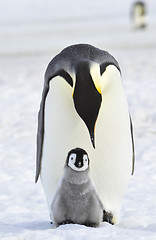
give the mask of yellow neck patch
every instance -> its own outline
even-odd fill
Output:
[[[97,90],[100,94],[102,93],[101,86],[101,77],[99,64],[93,63],[92,65],[91,63],[90,72],[91,76],[95,86]]]

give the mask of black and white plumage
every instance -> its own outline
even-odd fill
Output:
[[[89,161],[88,154],[83,149],[77,148],[71,150],[68,154],[66,162],[64,169],[64,173],[58,188],[51,206],[52,212],[53,223],[57,226],[64,224],[71,223],[82,224],[88,226],[95,227],[99,226],[99,225],[102,220],[103,216],[103,206],[97,194],[89,174]]]
[[[67,152],[71,149],[78,147],[86,150],[92,161],[90,173],[96,186],[98,194],[104,205],[105,211],[113,215],[112,223],[118,222],[118,220],[122,199],[128,184],[130,176],[133,172],[134,168],[133,142],[132,127],[127,103],[123,89],[119,64],[114,57],[107,52],[86,44],[78,44],[66,48],[51,60],[46,71],[42,99],[40,107],[38,124],[37,145],[37,153],[36,182],[40,174],[42,183],[48,203],[50,214],[51,212],[51,205],[58,182],[62,174],[64,164],[63,159]]]
[[[138,29],[141,28],[145,28],[147,26],[146,19],[146,6],[144,2],[142,1],[136,1],[135,3],[134,1],[131,11],[131,15],[133,23],[134,28]]]

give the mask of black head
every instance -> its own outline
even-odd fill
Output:
[[[66,162],[66,165],[75,171],[84,171],[89,168],[89,160],[88,155],[86,151],[80,148],[74,148],[76,149],[72,149],[68,154]]]

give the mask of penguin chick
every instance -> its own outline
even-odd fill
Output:
[[[103,205],[99,198],[97,194],[93,183],[90,178],[89,171],[89,159],[86,151],[80,148],[76,148],[71,150],[68,154],[65,165],[64,170],[64,174],[62,178],[59,186],[54,197],[54,199],[51,206],[52,208],[53,219],[53,223],[57,226],[70,223],[80,224],[92,227],[97,227],[102,220],[103,214]]]

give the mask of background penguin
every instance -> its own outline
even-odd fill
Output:
[[[66,48],[51,60],[46,71],[42,99],[40,107],[38,124],[37,149],[36,183],[40,174],[43,187],[48,203],[50,213],[51,215],[51,206],[56,188],[63,171],[64,164],[63,160],[68,150],[78,147],[86,150],[92,160],[90,172],[92,178],[96,186],[98,194],[105,208],[105,216],[109,215],[105,220],[112,223],[117,223],[118,221],[122,199],[126,189],[131,175],[134,169],[134,150],[132,129],[132,125],[121,79],[120,67],[115,58],[105,51],[99,49],[87,44],[77,44]]]
[[[103,206],[97,194],[89,175],[89,159],[87,153],[83,149],[78,148],[71,150],[68,154],[64,170],[64,174],[62,178],[52,204],[53,223],[57,226],[70,223],[82,224],[87,226],[96,227],[99,225],[102,220],[103,212]]]
[[[132,11],[131,16],[132,14],[132,19],[134,27],[135,28],[145,28],[146,26],[146,7],[144,2],[140,1],[136,1],[133,5],[132,7]]]

